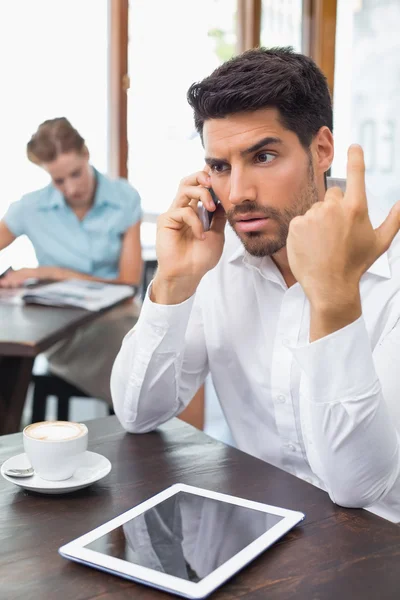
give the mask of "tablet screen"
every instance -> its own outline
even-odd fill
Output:
[[[269,530],[284,517],[181,491],[85,546],[94,551],[193,582],[198,582]]]

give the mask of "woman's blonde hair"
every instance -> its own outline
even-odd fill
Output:
[[[29,160],[35,164],[42,164],[52,162],[61,154],[76,151],[74,152],[80,153],[86,148],[84,139],[65,117],[61,117],[44,121],[33,135],[27,145],[27,155]]]

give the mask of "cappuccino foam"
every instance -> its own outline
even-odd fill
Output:
[[[63,421],[53,422],[49,421],[37,423],[31,425],[26,428],[25,433],[28,437],[38,440],[45,441],[64,441],[76,438],[86,433],[86,426],[78,423]]]

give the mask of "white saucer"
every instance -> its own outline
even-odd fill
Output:
[[[71,478],[61,481],[46,481],[39,477],[36,473],[30,477],[24,478],[17,478],[11,477],[5,474],[6,470],[12,468],[30,468],[30,461],[25,453],[20,454],[13,457],[4,462],[1,466],[1,475],[8,481],[22,488],[29,490],[46,494],[58,494],[69,493],[84,488],[106,476],[111,470],[112,466],[109,460],[105,457],[99,454],[88,451],[84,455],[81,465],[75,472]]]

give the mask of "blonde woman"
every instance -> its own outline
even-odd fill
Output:
[[[141,203],[139,193],[124,179],[112,180],[100,173],[90,164],[89,151],[83,138],[66,118],[57,118],[43,122],[26,146],[29,160],[42,168],[49,174],[51,181],[45,188],[29,193],[10,206],[0,225],[0,251],[24,233],[33,244],[38,262],[38,268],[9,271],[0,281],[0,287],[20,287],[29,278],[57,281],[74,278],[134,285],[140,284],[142,266],[140,236]],[[137,318],[137,308],[132,304],[111,312],[93,324],[76,332],[71,338],[56,345],[48,353],[49,365],[52,372],[79,387],[91,396],[104,399],[111,403],[109,384],[111,368],[124,336],[133,326]]]

